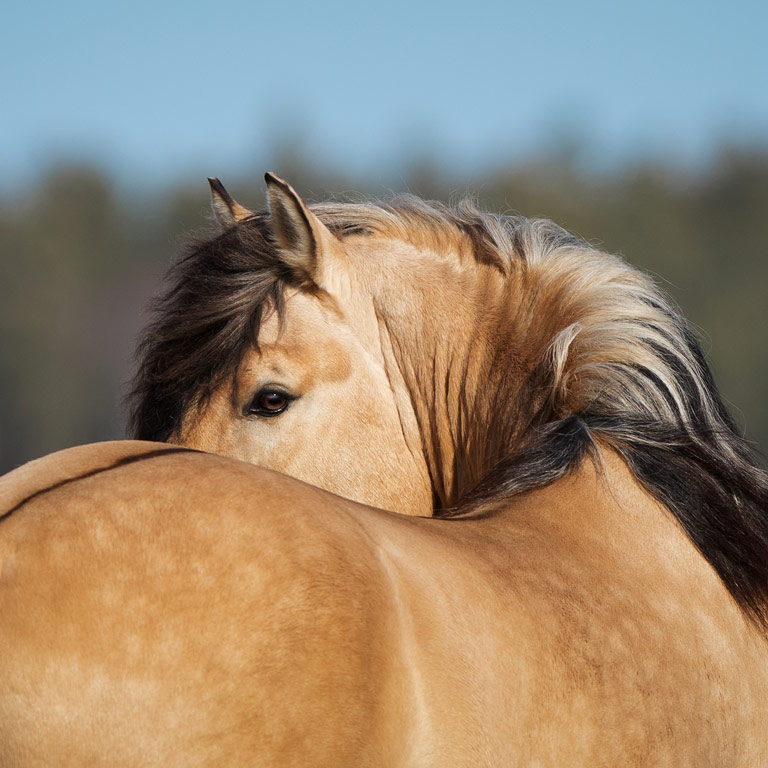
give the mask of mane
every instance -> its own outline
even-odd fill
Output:
[[[528,374],[527,391],[536,393],[535,408],[526,416],[525,429],[494,458],[494,466],[447,508],[435,513],[449,518],[489,508],[506,498],[549,484],[575,468],[588,456],[597,457],[597,444],[609,445],[622,456],[640,483],[668,508],[748,616],[768,628],[768,479],[751,447],[737,431],[720,397],[696,336],[671,301],[661,293],[649,277],[617,257],[599,251],[548,221],[484,213],[466,201],[454,207],[402,197],[381,203],[315,205],[311,209],[337,235],[368,233],[429,246],[433,251],[459,246],[509,279],[535,287],[536,302],[514,322],[534,324],[536,316],[558,319],[529,352],[535,363]],[[192,243],[170,272],[168,288],[155,305],[156,317],[141,339],[138,354],[140,363],[129,400],[131,407],[130,434],[138,439],[167,440],[173,435],[187,406],[204,403],[213,389],[235,373],[246,346],[257,343],[260,321],[267,310],[281,311],[283,293],[291,278],[273,242],[267,214],[258,214],[216,238]],[[511,396],[501,407],[496,429],[503,430],[520,406]],[[493,380],[504,381],[503,370]]]

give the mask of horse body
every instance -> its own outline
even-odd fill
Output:
[[[135,397],[134,436],[165,443],[130,442],[81,447],[34,462],[5,477],[0,492],[0,763],[12,765],[490,765],[757,765],[768,762],[768,640],[768,481],[728,421],[694,341],[646,277],[551,227],[434,208],[410,200],[393,207],[323,206],[310,210],[285,183],[270,177],[270,217],[249,213],[214,184],[216,210],[227,230],[182,260],[162,313],[147,334]]]
[[[6,765],[531,765],[758,765],[768,758],[764,713],[768,684],[765,643],[666,511],[635,484],[622,461],[608,453],[602,475],[591,464],[497,513],[492,519],[412,518],[361,506],[275,473],[223,458],[128,442],[92,446],[42,460],[3,481],[5,493],[36,489],[69,457],[86,476],[32,498],[3,522],[0,603],[0,740]],[[135,461],[114,466],[130,453]]]

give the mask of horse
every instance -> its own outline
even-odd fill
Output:
[[[240,205],[213,179],[213,203],[222,232],[193,246],[177,264],[142,343],[132,398],[131,440],[72,448],[25,465],[0,480],[0,761],[3,765],[558,766],[754,766],[768,763],[768,478],[721,403],[698,343],[681,316],[645,275],[546,222],[482,213],[467,202],[454,208],[406,197],[383,203],[306,205],[289,184],[267,173],[268,212],[254,213]]]

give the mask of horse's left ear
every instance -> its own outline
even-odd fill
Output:
[[[290,266],[296,277],[303,281],[310,281],[321,287],[324,282],[322,274],[324,265],[323,261],[336,238],[320,220],[312,213],[292,187],[286,182],[271,172],[265,174],[272,225],[275,237],[281,249],[283,260]]]
[[[211,205],[213,213],[217,223],[222,231],[229,229],[239,222],[254,215],[254,212],[246,208],[235,201],[220,182],[218,178],[207,178],[211,189]]]

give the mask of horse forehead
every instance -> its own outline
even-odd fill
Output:
[[[374,352],[378,349],[380,333],[377,311],[386,315],[389,308],[397,312],[405,306],[416,312],[422,301],[434,302],[448,298],[441,295],[454,283],[451,279],[466,271],[468,266],[452,247],[425,239],[412,242],[398,238],[375,236],[355,238],[356,242],[345,247],[342,258],[331,273],[327,289],[314,293],[298,289],[286,292],[283,315],[272,312],[262,321],[257,338],[262,357],[292,355],[315,357],[320,349],[325,355],[331,348],[339,351],[360,345]]]
[[[316,296],[299,291],[286,294],[284,308],[281,316],[276,312],[270,312],[260,325],[258,340],[260,348],[265,351],[288,345],[301,345],[316,342],[323,339],[330,339],[338,335],[338,331],[343,323],[343,316],[331,302],[321,300]]]
[[[349,374],[350,364],[350,351],[353,345],[352,332],[337,309],[311,295],[298,292],[287,296],[281,319],[274,311],[262,323],[258,339],[258,351],[245,359],[245,370],[266,368],[275,374],[284,374],[291,370],[295,374],[304,369],[315,376],[337,380],[346,378]]]

